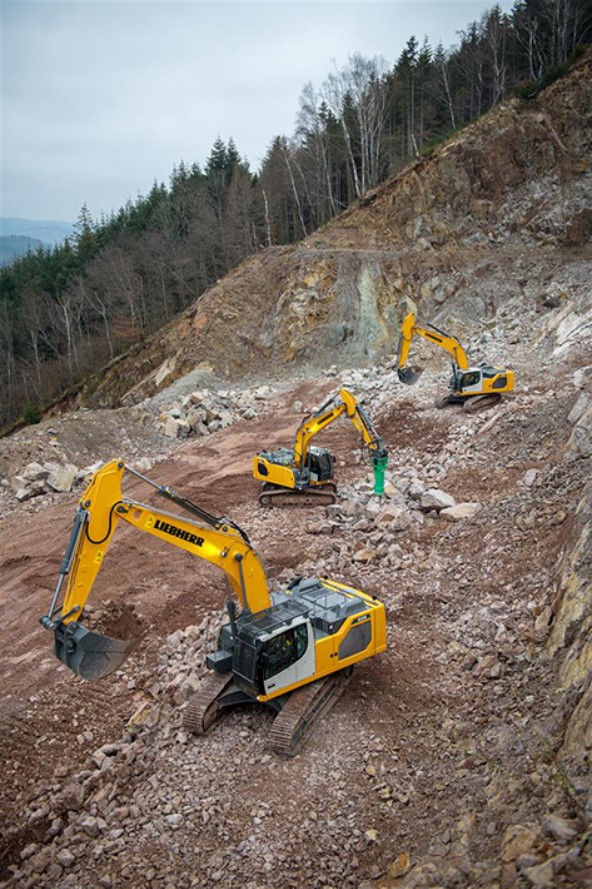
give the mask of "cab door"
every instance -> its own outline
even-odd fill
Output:
[[[462,377],[460,391],[463,395],[479,394],[483,392],[483,375],[481,369],[471,369],[466,371],[462,372]]]
[[[289,687],[298,684],[314,675],[315,671],[315,656],[313,630],[309,620],[282,630],[265,642],[260,657],[264,694],[274,696]]]

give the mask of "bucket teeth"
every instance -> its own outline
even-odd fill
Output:
[[[55,631],[55,651],[58,658],[70,669],[84,680],[93,681],[108,675],[118,669],[126,659],[133,645],[133,641],[116,639],[90,631],[75,620],[67,624],[59,624]]]

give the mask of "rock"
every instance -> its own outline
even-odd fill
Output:
[[[164,434],[168,437],[173,439],[186,436],[191,432],[191,426],[187,421],[174,418],[169,416],[165,423],[164,430]]]
[[[133,727],[137,727],[143,725],[155,726],[159,720],[160,706],[145,702],[133,714],[128,721],[128,726]]]
[[[15,497],[19,502],[23,502],[36,496],[36,492],[35,492],[29,488],[21,487],[16,491]]]
[[[156,371],[154,377],[154,382],[157,389],[159,388],[164,381],[174,370],[176,362],[176,356],[167,359]]]
[[[381,510],[376,516],[374,520],[376,525],[389,525],[395,519],[397,512],[397,508],[391,505],[388,505]]]
[[[540,471],[536,469],[529,469],[525,474],[522,480],[523,484],[528,488],[532,487],[537,477],[540,473]]]
[[[53,490],[60,493],[65,493],[70,492],[78,473],[78,469],[74,467],[62,467],[53,470],[49,474],[46,481],[47,486]]]
[[[99,821],[96,817],[92,816],[87,816],[81,820],[80,825],[86,834],[91,837],[94,838],[98,837],[100,833],[100,828]]]
[[[568,416],[568,422],[572,424],[572,425],[578,422],[588,407],[590,401],[590,397],[587,392],[581,392],[577,399]],[[24,473],[21,474],[26,477]]]
[[[355,552],[353,556],[353,561],[361,563],[367,563],[376,557],[376,552],[368,548],[363,548]]]
[[[585,410],[580,417],[572,432],[569,442],[568,449],[568,454],[571,459],[586,458],[592,455],[592,403]]]
[[[413,480],[409,485],[406,492],[408,496],[412,499],[416,501],[420,501],[423,495],[426,491],[426,487],[417,480]]]
[[[414,524],[414,520],[412,514],[405,509],[394,508],[392,511],[393,513],[393,518],[389,525],[389,530],[396,532],[401,532],[407,530]]]
[[[519,824],[509,825],[505,832],[502,841],[502,859],[505,863],[514,861],[520,856],[530,852],[536,841],[536,835],[530,827],[524,826]]]
[[[432,488],[425,491],[420,498],[420,504],[421,508],[425,513],[434,510],[439,511],[446,508],[454,507],[456,503],[455,499],[450,495],[439,489]]]
[[[174,699],[176,704],[179,705],[188,700],[197,692],[200,686],[201,682],[200,678],[194,674],[186,678],[180,685],[175,693]]]
[[[363,506],[353,499],[349,499],[338,505],[339,511],[343,516],[351,518],[361,516],[364,510]]]
[[[30,462],[20,474],[20,477],[27,481],[44,481],[48,478],[50,471],[49,469],[36,462]]]
[[[70,867],[75,861],[75,856],[69,849],[65,848],[60,850],[57,855],[57,859],[62,866],[66,868]]]
[[[474,502],[463,502],[450,507],[443,508],[439,514],[441,518],[447,521],[452,522],[460,521],[464,519],[471,518],[477,514],[481,508],[481,504]]]
[[[78,811],[81,809],[85,796],[85,791],[81,784],[75,783],[70,783],[64,787],[60,795],[65,808],[72,811]]]
[[[527,869],[523,873],[533,886],[542,889],[546,887],[550,887],[550,889],[556,885],[554,877],[554,865],[552,860],[543,863]]]
[[[46,805],[40,808],[33,811],[29,817],[27,822],[29,826],[33,826],[41,821],[49,815],[49,809]]]
[[[552,836],[558,841],[567,841],[572,839],[577,836],[578,832],[569,821],[555,815],[549,815],[544,821],[542,826],[545,833]]]

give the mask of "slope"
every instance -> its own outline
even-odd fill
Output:
[[[588,53],[562,78],[528,104],[513,98],[463,131],[429,157],[414,164],[299,245],[262,251],[228,275],[169,326],[111,366],[88,387],[84,402],[96,406],[136,403],[204,361],[225,379],[292,374],[295,367],[321,367],[332,361],[342,364],[375,360],[393,347],[397,332],[397,319],[406,298],[418,302],[424,315],[443,320],[454,310],[486,326],[511,295],[522,291],[526,304],[537,300],[541,280],[551,280],[559,263],[578,264],[592,234],[591,128],[592,54]],[[481,287],[482,276],[488,277],[489,288]],[[158,372],[166,361],[166,376]]]

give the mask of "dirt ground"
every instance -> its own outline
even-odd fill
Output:
[[[528,727],[552,714],[550,671],[538,666],[533,623],[552,598],[554,570],[581,490],[583,466],[565,468],[566,418],[575,398],[566,367],[561,385],[507,401],[492,414],[469,417],[454,409],[437,411],[426,396],[413,401],[407,390],[395,389],[375,419],[391,451],[389,479],[403,479],[410,467],[460,501],[479,501],[483,507],[474,519],[453,525],[431,517],[400,536],[401,557],[357,562],[355,552],[373,537],[343,525],[321,534],[323,510],[260,510],[256,501],[259,485],[251,476],[251,458],[259,448],[289,444],[300,417],[291,408],[296,399],[318,402],[337,385],[334,379],[308,380],[270,406],[274,413],[183,444],[147,473],[215,513],[229,515],[248,531],[274,585],[298,574],[326,573],[380,596],[388,607],[389,651],[359,667],[342,698],[296,759],[284,763],[265,754],[265,735],[271,716],[261,709],[232,712],[206,739],[166,741],[179,718],[173,712],[145,745],[141,768],[131,766],[111,791],[118,803],[164,794],[164,817],[181,805],[185,824],[169,840],[164,827],[143,838],[131,831],[123,851],[93,844],[95,860],[71,873],[56,862],[32,878],[23,872],[23,850],[46,849],[60,811],[55,797],[72,778],[93,785],[91,752],[121,738],[131,714],[149,699],[167,635],[220,613],[226,592],[219,573],[212,567],[126,527],[117,532],[92,598],[91,618],[104,632],[136,635],[137,646],[121,672],[93,685],[71,676],[52,654],[52,639],[37,620],[48,608],[73,516],[76,496],[61,495],[13,508],[0,524],[2,593],[0,634],[1,730],[5,765],[0,797],[4,837],[2,878],[10,885],[124,885],[275,886],[278,866],[285,886],[356,886],[395,874],[398,862],[437,850],[443,861],[459,841],[473,861],[494,861],[499,854],[501,815],[490,805],[499,781],[545,764],[545,748]],[[342,421],[324,433],[321,442],[338,455],[337,476],[344,496],[371,473],[359,460],[356,431]],[[542,817],[547,800],[518,788],[507,794],[506,820]],[[125,494],[152,503],[156,496],[131,477]],[[492,652],[495,671],[470,671],[466,658],[478,661]],[[520,481],[533,467],[541,473],[535,493]],[[484,868],[480,885],[494,885],[493,873]],[[536,525],[519,522],[534,511]],[[240,850],[229,859],[224,849]]]

